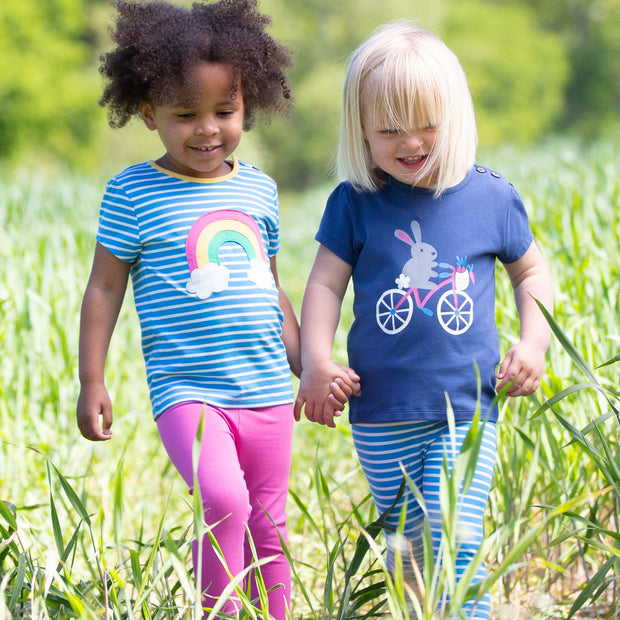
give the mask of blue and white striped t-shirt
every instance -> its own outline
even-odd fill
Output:
[[[158,417],[168,408],[181,402],[198,401],[226,408],[257,408],[289,403],[293,400],[289,366],[281,336],[283,316],[269,262],[279,249],[278,197],[275,182],[261,171],[234,158],[233,170],[226,176],[213,179],[197,179],[174,174],[149,161],[135,165],[115,176],[107,185],[101,207],[97,240],[118,258],[131,264],[131,276],[136,306],[142,331],[142,345],[154,416]]]

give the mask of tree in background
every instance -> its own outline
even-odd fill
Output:
[[[545,0],[520,0],[532,7],[540,23],[547,28],[556,31],[562,38],[569,60],[570,72],[565,94],[564,114],[559,118],[558,129],[574,131],[586,138],[607,134],[611,125],[617,125],[620,111],[620,2],[616,0],[556,0],[552,2]],[[515,0],[500,0],[511,5]]]
[[[99,79],[93,64],[93,40],[88,18],[88,0],[4,0],[0,5],[0,159],[26,159],[36,156],[39,162],[46,157],[57,158],[76,165],[83,163],[88,147],[93,144],[101,117],[97,104],[99,93]]]
[[[415,18],[421,26],[441,36],[459,57],[468,75],[476,109],[482,147],[494,146],[505,140],[526,145],[555,127],[563,109],[568,66],[566,50],[558,33],[545,29],[537,21],[534,11],[521,2],[492,3],[487,0],[447,0],[431,3],[420,0],[384,0],[380,3],[356,0],[305,0],[301,6],[290,0],[263,0],[262,6],[276,18],[273,30],[296,46],[296,68],[293,74],[296,102],[292,120],[275,123],[258,134],[268,158],[267,169],[273,173],[283,187],[302,187],[321,182],[330,174],[337,138],[344,63],[349,53],[380,24],[398,18]]]
[[[386,0],[260,0],[260,9],[273,17],[272,33],[291,47],[297,64],[291,75],[296,103],[289,121],[274,120],[269,127],[258,126],[244,141],[244,149],[253,149],[250,160],[259,162],[284,188],[301,189],[330,179],[338,131],[344,63],[350,52],[379,25],[392,19],[409,18],[442,37],[459,56],[468,76],[476,109],[482,148],[505,142],[528,144],[544,135],[561,130],[579,131],[587,137],[609,131],[610,123],[618,123],[620,97],[620,0]],[[117,166],[133,163],[136,159],[157,156],[141,127],[119,152],[116,134],[106,128],[105,114],[97,104],[102,89],[97,67],[112,9],[108,0],[3,0],[0,4],[0,161],[23,161],[33,153],[40,160],[45,154],[79,167],[95,163]],[[172,0],[188,6],[193,0]]]
[[[504,141],[524,145],[530,144],[542,135],[552,133],[564,111],[564,96],[569,70],[566,50],[559,35],[549,30],[542,29],[530,7],[514,3],[498,5],[472,0],[452,0],[441,29],[442,36],[460,59],[467,75],[476,110],[481,147],[494,146]]]

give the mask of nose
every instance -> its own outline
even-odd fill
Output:
[[[422,135],[416,131],[411,131],[406,134],[405,139],[407,146],[411,148],[419,148],[424,142]]]
[[[208,136],[217,134],[219,131],[219,126],[216,121],[215,117],[211,116],[212,115],[206,116],[206,115],[198,118],[198,122],[196,124],[194,132],[197,136],[198,135]]]

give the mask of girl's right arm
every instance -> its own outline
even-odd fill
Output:
[[[111,438],[112,412],[112,405],[104,383],[104,373],[105,361],[110,341],[126,291],[130,265],[116,257],[102,245],[97,243],[91,273],[83,299],[81,312],[79,350],[79,376],[81,387],[77,405],[77,423],[80,431],[85,438],[94,441],[103,441]]]
[[[339,322],[342,301],[352,272],[351,266],[321,244],[307,284],[302,306],[301,323],[302,372],[299,391],[295,404],[295,416],[298,421],[305,404],[305,416],[312,421],[334,427],[334,415],[339,415],[333,396],[336,382],[348,385],[356,384],[359,379],[352,371],[332,361],[332,353],[335,333]]]

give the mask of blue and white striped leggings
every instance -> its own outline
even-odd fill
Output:
[[[403,468],[423,496],[433,541],[434,553],[438,552],[442,531],[440,496],[440,480],[444,457],[450,474],[470,427],[471,422],[456,422],[453,436],[447,422],[409,421],[397,423],[352,425],[352,434],[356,450],[379,514],[383,513],[393,505],[403,478]],[[486,423],[473,481],[466,493],[459,496],[459,512],[456,531],[460,533],[455,570],[457,582],[483,542],[484,514],[491,486],[496,453],[496,424]],[[423,564],[423,546],[424,512],[408,487],[404,495],[390,513],[386,523],[389,529],[397,530],[403,505],[406,500],[406,521],[403,533],[413,549],[415,560],[420,570]],[[490,596],[487,591],[483,599],[466,603],[462,610],[466,617],[487,620],[490,614]],[[394,566],[394,551],[388,543],[386,564],[391,571]],[[486,575],[486,566],[481,564],[472,582],[481,581]],[[407,571],[406,552],[403,556],[403,566]]]

